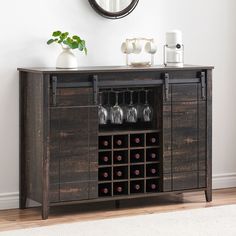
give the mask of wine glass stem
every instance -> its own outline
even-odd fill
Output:
[[[116,104],[114,105],[118,106],[118,92],[116,92]]]
[[[99,96],[99,105],[102,106],[102,93],[100,93]]]
[[[133,105],[133,91],[130,91],[130,105]]]
[[[145,93],[145,105],[148,105],[148,90],[146,90]]]

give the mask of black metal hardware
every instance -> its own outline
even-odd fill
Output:
[[[157,85],[161,85],[163,83],[162,80],[159,80],[150,79],[146,80],[129,80],[125,81],[119,80],[108,81],[104,80],[105,81],[99,81],[98,86],[101,87],[105,88],[108,87],[108,88],[110,87],[114,88],[115,87],[136,87],[145,86],[145,87]]]
[[[102,81],[98,81],[97,86],[100,88],[104,88],[127,87],[141,87],[139,86],[151,87],[157,85],[161,85],[164,83],[163,80],[159,79],[148,79],[146,80],[126,80],[128,81],[120,80],[116,80],[108,81],[104,80]],[[58,82],[57,84],[57,88],[78,88],[89,87],[93,87],[93,82]],[[184,79],[178,78],[169,80],[169,84],[194,83],[200,83],[201,81],[200,77],[198,78],[188,78]]]
[[[201,91],[202,99],[205,99],[206,97],[206,83],[205,72],[201,72],[200,78],[201,82]]]
[[[165,100],[167,101],[169,97],[169,75],[170,74],[166,73],[164,75],[164,88]]]
[[[93,75],[93,86],[94,100],[94,104],[97,105],[98,103],[98,76],[97,75]]]
[[[56,106],[57,100],[57,78],[58,77],[54,76],[52,78],[52,101],[54,106]]]

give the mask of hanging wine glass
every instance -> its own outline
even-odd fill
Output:
[[[130,103],[127,108],[126,115],[126,121],[129,123],[136,123],[138,118],[138,113],[136,108],[133,103],[133,92],[135,92],[131,90],[130,93]]]
[[[138,95],[138,99],[136,107],[138,115],[138,119],[141,120],[142,118],[142,107],[141,98],[141,94],[142,90],[137,90]]]
[[[123,122],[124,116],[122,108],[119,105],[119,92],[117,91],[115,92],[116,100],[115,104],[112,108],[111,106],[110,115],[111,123],[114,124],[122,124]]]
[[[148,103],[148,92],[150,91],[146,90],[145,91],[145,103],[143,107],[142,114],[143,117],[142,118],[143,121],[146,122],[151,122],[153,115],[153,109]]]
[[[122,101],[121,108],[123,111],[123,115],[125,119],[126,116],[127,105],[125,97],[126,95],[126,91],[123,91],[122,94]]]
[[[102,105],[102,99],[103,93],[101,92],[99,92],[99,100],[98,113],[99,123],[100,125],[104,125],[107,124],[108,118],[108,112],[106,108]]]
[[[106,104],[104,106],[106,109],[108,113],[107,121],[108,120],[109,122],[110,118],[110,108],[111,110],[110,97],[111,91],[106,91]]]

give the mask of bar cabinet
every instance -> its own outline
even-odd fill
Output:
[[[151,67],[147,68],[112,67],[92,67],[67,70],[48,68],[18,68],[20,77],[20,209],[28,208],[28,202],[32,200],[42,205],[42,219],[48,219],[50,206],[77,203],[83,203],[107,201],[115,201],[119,205],[119,200],[150,197],[173,193],[182,193],[188,191],[205,191],[207,202],[212,200],[212,67],[204,66],[185,66],[181,68]]]

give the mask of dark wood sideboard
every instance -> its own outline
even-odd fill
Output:
[[[118,206],[120,200],[162,195],[172,193],[182,193],[188,191],[205,191],[207,202],[212,200],[212,67],[202,66],[186,66],[182,68],[153,67],[149,68],[107,67],[96,67],[80,68],[76,70],[61,70],[50,68],[18,68],[20,76],[20,209],[28,208],[28,203],[32,200],[42,205],[42,218],[47,220],[50,206],[75,203],[85,203],[115,200]],[[150,92],[149,102],[153,109],[153,118],[151,122],[147,123],[141,121],[135,124],[111,125],[99,125],[98,119],[99,91],[104,94],[116,91],[121,91],[128,89],[137,92],[143,103],[142,90],[146,89]],[[124,91],[124,98],[129,104],[129,97]],[[113,96],[110,102],[114,106]],[[134,94],[134,100],[138,98]]]

